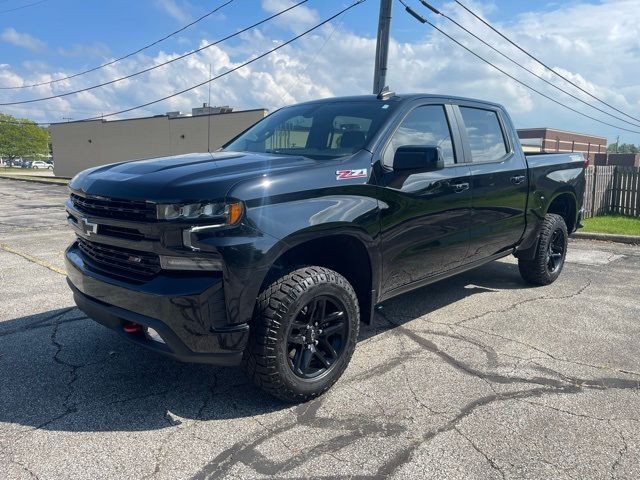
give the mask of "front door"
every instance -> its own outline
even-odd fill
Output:
[[[383,189],[380,196],[383,268],[381,296],[388,297],[409,289],[428,278],[460,265],[467,257],[471,199],[471,183],[469,166],[463,164],[459,138],[453,134],[452,124],[449,120],[450,107],[440,104],[418,105],[405,116],[383,150],[377,176],[378,185]],[[392,166],[396,150],[402,146],[436,146],[440,148],[444,162],[444,168],[432,171],[395,171]]]

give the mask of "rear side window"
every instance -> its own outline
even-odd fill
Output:
[[[437,146],[441,148],[445,165],[451,165],[455,163],[454,153],[449,125],[443,105],[427,105],[418,107],[409,113],[395,132],[383,155],[383,164],[392,168],[395,151],[402,146]]]
[[[474,162],[480,162],[495,161],[499,160],[507,154],[507,146],[501,126],[496,111],[466,107],[460,107],[461,114],[466,127],[466,131],[470,145],[472,160]]]

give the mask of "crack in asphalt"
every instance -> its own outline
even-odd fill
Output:
[[[506,476],[503,470],[489,455],[479,448],[479,447],[470,437],[466,435],[456,426],[454,429],[460,436],[467,440],[467,441],[472,447],[475,450],[484,457],[487,462],[491,467],[493,469],[499,473],[503,479],[506,479]]]
[[[327,453],[339,458],[336,453],[356,439],[381,433],[385,428],[395,430],[400,434],[406,431],[407,427],[397,422],[388,422],[381,424],[371,417],[353,416],[338,420],[317,416],[326,397],[322,397],[295,409],[296,419],[275,429],[268,429],[262,434],[252,439],[238,442],[218,455],[199,470],[192,478],[197,479],[215,478],[229,473],[236,464],[241,463],[254,469],[257,474],[268,475],[278,475],[292,470],[314,456]],[[493,394],[474,399],[461,408],[459,412],[441,426],[425,433],[395,454],[378,469],[374,477],[391,476],[404,466],[420,446],[445,432],[455,430],[467,440],[473,448],[485,458],[491,468],[505,477],[504,470],[457,427],[460,423],[479,409],[498,402],[521,401],[543,406],[530,400],[547,395],[577,395],[587,390],[630,389],[637,390],[640,386],[638,381],[621,378],[606,377],[591,379],[584,379],[566,375],[544,366],[535,366],[545,374],[559,378],[544,376],[525,377],[516,375],[505,375],[480,370],[458,359],[440,348],[437,344],[404,326],[389,319],[384,313],[380,316],[388,322],[396,335],[401,335],[414,341],[425,351],[429,351],[457,370],[480,379],[487,383]],[[292,457],[282,462],[271,461],[256,449],[268,440],[278,440],[278,436],[300,425],[316,428],[328,428],[341,433],[329,441],[297,453]],[[438,332],[426,332],[427,334],[462,341],[482,350],[486,357],[487,368],[495,368],[498,364],[498,356],[494,349],[463,335]],[[400,355],[395,359],[373,369],[387,371],[400,366],[414,400],[432,414],[446,417],[446,412],[436,412],[421,401],[413,389],[404,364],[407,355]],[[532,388],[505,393],[497,392],[493,384],[514,384],[519,383],[537,385]],[[591,283],[589,282],[575,292],[561,298],[571,298],[583,293]],[[524,302],[518,302],[510,308],[515,308]],[[493,313],[504,312],[503,308]],[[407,350],[403,342],[403,353]]]
[[[422,437],[415,441],[408,447],[395,454],[392,458],[380,467],[376,474],[381,477],[387,477],[392,475],[409,462],[412,455],[421,445],[432,440],[441,434],[456,429],[458,424],[463,420],[474,413],[476,409],[495,403],[522,398],[537,397],[550,393],[563,393],[568,394],[581,392],[581,388],[574,386],[567,386],[563,388],[550,388],[540,387],[532,389],[502,394],[496,394],[483,397],[474,400],[466,404],[456,416],[437,429],[426,432]]]
[[[489,311],[454,323],[439,322],[432,320],[426,320],[430,323],[440,325],[452,330],[459,328],[476,332],[491,336],[526,347],[557,361],[601,370],[631,375],[640,376],[640,372],[635,372],[623,369],[615,369],[607,366],[597,365],[587,363],[568,359],[554,355],[540,348],[526,342],[492,332],[479,328],[466,325],[466,322],[484,317],[490,314],[501,313],[505,313],[518,307],[523,304],[534,301],[545,300],[564,300],[574,298],[584,293],[588,287],[592,285],[592,280],[588,279],[587,283],[571,294],[560,296],[543,296],[527,299],[513,303],[502,309]],[[414,317],[398,314],[397,317],[410,320]],[[433,331],[428,333],[434,334]]]
[[[567,295],[555,296],[548,296],[544,295],[521,300],[501,309],[487,311],[453,323],[453,325],[461,325],[468,322],[486,317],[493,314],[505,313],[518,307],[525,304],[541,300],[564,300],[573,298],[582,294],[591,284],[590,278],[586,283],[575,292]]]
[[[622,441],[622,446],[618,452],[617,457],[611,466],[610,473],[610,477],[612,480],[616,478],[616,471],[620,465],[624,457],[628,451],[628,444],[626,439],[623,433],[617,428],[613,425],[611,421],[607,421],[611,426],[617,433],[620,437]]]
[[[237,442],[222,452],[200,469],[192,478],[197,479],[218,478],[227,473],[239,462],[252,468],[259,474],[273,476],[284,472],[288,472],[303,464],[311,458],[324,454],[334,454],[364,436],[397,436],[406,431],[406,427],[398,423],[386,421],[376,421],[362,415],[350,415],[339,419],[330,417],[318,416],[318,412],[327,398],[322,397],[294,408],[295,419],[274,429],[270,429],[250,440]],[[273,461],[257,450],[259,446],[271,440],[277,440],[276,436],[300,426],[324,429],[335,432],[343,432],[334,437],[327,443],[322,443],[307,449],[302,449],[291,457],[282,462]]]
[[[570,410],[563,409],[549,405],[544,404],[525,399],[522,400],[522,402],[539,407],[555,411],[556,412],[576,417],[594,420],[606,422],[609,422],[609,419],[582,414],[577,413],[569,411]]]
[[[77,307],[71,307],[56,311],[52,314],[40,319],[34,321],[23,326],[11,329],[0,330],[0,338],[11,335],[27,332],[33,330],[45,328],[53,326],[53,321],[60,317],[64,316],[71,311],[72,311]],[[76,317],[56,322],[60,325],[61,324],[71,323],[79,321],[90,320],[87,316],[84,315],[80,317]]]
[[[39,480],[40,478],[36,473],[31,470],[28,466],[18,461],[13,458],[10,458],[9,461],[14,464],[16,465],[24,471],[32,478]]]
[[[237,388],[242,387],[247,385],[247,383],[240,383],[228,386],[222,389],[218,389],[219,385],[218,374],[222,368],[216,368],[213,372],[213,380],[211,384],[207,386],[207,393],[193,420],[185,422],[181,421],[177,422],[169,415],[169,411],[165,412],[164,418],[169,424],[169,428],[176,427],[180,427],[175,429],[164,438],[154,454],[155,465],[153,471],[143,477],[145,479],[154,477],[162,471],[162,464],[166,459],[168,453],[166,449],[169,442],[177,435],[181,433],[186,433],[206,421],[203,417],[204,412],[215,397],[226,393]],[[208,443],[210,441],[196,435],[190,434],[190,436],[198,440]],[[182,376],[182,370],[186,364],[181,364],[181,368],[176,376],[176,380]],[[157,394],[138,396],[137,398],[144,398],[159,395]],[[173,390],[169,389],[161,394],[169,393]]]
[[[478,399],[467,404],[458,415],[441,427],[424,435],[422,439],[400,453],[392,460],[378,470],[378,475],[391,475],[409,460],[411,455],[421,444],[434,438],[441,433],[449,431],[476,409],[497,401],[524,399],[541,396],[545,394],[576,394],[588,389],[604,390],[608,388],[633,389],[637,390],[640,386],[638,382],[626,379],[612,378],[602,378],[591,380],[569,377],[574,383],[564,383],[544,377],[536,377],[529,379],[516,376],[507,376],[483,372],[461,362],[439,348],[436,344],[401,325],[390,320],[384,313],[379,313],[385,320],[427,350],[438,355],[444,361],[460,371],[475,376],[497,383],[514,383],[519,382],[543,384],[543,387],[503,394],[496,394]],[[442,336],[447,334],[438,334]],[[578,293],[569,296],[574,296]]]
[[[409,377],[405,362],[398,364],[403,373],[403,377],[406,385],[416,403],[421,407],[425,409],[434,415],[442,417],[452,412],[438,411],[430,407],[421,400],[412,385],[412,383]],[[398,335],[401,347],[404,351],[408,350],[403,340],[402,339],[402,335]]]
[[[52,315],[39,320],[31,324],[34,328],[41,328],[47,326],[52,326],[52,331],[49,339],[50,343],[55,349],[52,360],[57,364],[70,369],[70,376],[69,380],[66,384],[67,392],[64,399],[60,405],[64,408],[63,412],[39,424],[13,439],[12,443],[1,451],[3,453],[10,449],[14,445],[25,438],[32,435],[37,431],[41,430],[56,422],[65,418],[70,415],[78,412],[78,407],[77,402],[69,402],[74,392],[74,384],[78,379],[77,371],[81,368],[102,363],[106,360],[79,364],[74,364],[64,360],[59,357],[64,347],[57,339],[58,332],[60,325],[70,322],[60,320],[74,308],[70,308],[59,311]],[[45,325],[40,324],[46,321],[50,321],[52,323]],[[74,322],[82,319],[73,319]]]

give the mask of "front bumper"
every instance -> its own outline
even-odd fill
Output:
[[[137,284],[130,284],[104,275],[92,269],[91,263],[84,259],[75,242],[67,249],[65,257],[68,282],[73,292],[76,305],[91,318],[122,335],[127,339],[152,350],[184,362],[208,363],[218,365],[236,365],[240,363],[249,336],[249,326],[245,324],[229,325],[227,321],[222,275],[218,273],[190,272],[186,274],[174,273],[162,273],[148,282]],[[156,330],[164,342],[155,341],[142,332],[128,334],[123,327],[130,322]]]

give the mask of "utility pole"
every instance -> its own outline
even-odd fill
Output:
[[[387,61],[388,57],[390,30],[392,7],[392,0],[380,0],[380,7],[378,28],[373,86],[373,93],[378,94],[386,85]]]

